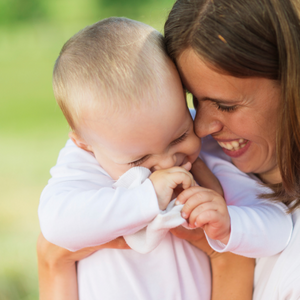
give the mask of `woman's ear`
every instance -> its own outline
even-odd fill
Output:
[[[88,145],[83,138],[81,138],[78,134],[73,131],[72,130],[69,134],[69,138],[76,144],[76,146],[86,151],[93,152],[92,146]]]

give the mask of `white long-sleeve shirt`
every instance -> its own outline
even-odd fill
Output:
[[[102,244],[117,237],[134,233],[148,224],[158,213],[158,206],[154,189],[149,179],[136,189],[112,188],[113,181],[99,165],[93,155],[76,147],[70,140],[67,145],[60,153],[57,164],[51,171],[52,178],[42,193],[39,214],[42,232],[48,240],[67,249],[76,250],[84,247]],[[189,244],[168,234],[161,244],[152,252],[144,255],[128,250],[120,250],[104,249],[79,262],[79,289],[81,299],[155,299],[162,298],[160,293],[165,292],[163,299],[209,299],[210,295],[209,265],[204,254]],[[238,254],[254,257],[273,255],[284,249],[288,243],[292,230],[291,218],[285,212],[285,206],[256,199],[256,195],[265,191],[256,181],[233,166],[214,140],[209,138],[203,140],[202,158],[217,176],[222,184],[231,219],[231,238],[226,246],[216,241],[208,240],[217,251],[231,251]],[[174,284],[166,291],[161,282],[166,279]]]
[[[51,171],[52,177],[42,194],[39,209],[39,214],[42,231],[46,239],[63,247],[75,250],[83,247],[101,244],[120,236],[132,234],[147,225],[159,212],[156,195],[150,180],[146,179],[142,185],[137,188],[128,190],[124,188],[112,189],[114,182],[109,176],[99,165],[93,155],[75,146],[72,142],[68,141],[66,146],[60,153],[57,164]],[[211,282],[209,261],[206,255],[187,242],[168,233],[161,243],[150,253],[142,254],[129,250],[104,249],[78,262],[78,276],[79,296],[80,300],[111,299],[129,300],[136,299],[154,300],[158,299],[171,300],[209,300]]]
[[[141,185],[134,189],[112,188],[114,182],[98,163],[92,154],[77,147],[72,141],[68,141],[65,148],[61,150],[56,166],[51,169],[52,177],[42,193],[39,209],[40,224],[44,236],[51,242],[67,249],[75,251],[85,247],[100,245],[121,236],[131,234],[146,226],[159,212],[156,195],[150,180],[148,179]],[[281,251],[286,247],[292,232],[292,225],[291,216],[285,213],[285,206],[281,204],[258,199],[256,195],[267,191],[257,181],[235,168],[217,144],[212,138],[208,137],[203,141],[201,157],[208,166],[218,178],[222,184],[231,220],[231,236],[227,246],[208,238],[212,247],[219,252],[229,251],[245,256],[254,257],[271,256]]]
[[[292,215],[294,226],[292,237],[287,247],[282,252],[270,257],[264,257],[256,259],[256,264],[254,280],[254,291],[253,300],[266,300],[270,299],[275,300],[299,300],[300,298],[300,243],[300,209],[298,208]]]

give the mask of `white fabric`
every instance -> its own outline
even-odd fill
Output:
[[[41,229],[46,239],[55,244],[72,251],[76,251],[84,247],[100,245],[118,237],[134,233],[146,226],[159,213],[159,209],[155,191],[150,180],[146,179],[143,184],[133,189],[117,188],[112,188],[114,181],[100,166],[92,154],[77,147],[70,139],[60,152],[56,166],[51,169],[51,178],[42,193],[39,208],[39,216]]]
[[[255,286],[253,300],[300,300],[300,211],[298,208],[293,214],[294,231],[290,242],[284,251],[271,257],[265,257],[257,259],[255,271]]]
[[[129,245],[131,249],[143,254],[150,252],[156,248],[160,243],[166,235],[170,229],[183,225],[188,229],[187,223],[185,219],[181,217],[181,210],[184,205],[175,205],[176,198],[170,202],[165,210],[161,210],[155,218],[145,227],[139,231],[133,234],[124,236],[125,241]],[[138,186],[142,184],[151,174],[150,170],[143,167],[134,167],[129,170],[119,178],[117,182],[113,184],[113,187],[122,187],[130,189]]]
[[[100,166],[91,154],[77,147],[69,140],[60,153],[57,164],[51,171],[52,177],[42,194],[39,209],[39,215],[42,232],[46,238],[54,243],[73,250],[104,243],[117,237],[135,233],[144,227],[159,214],[156,195],[150,180],[146,179],[140,186],[130,189],[126,189],[122,187],[112,188],[114,182]],[[144,255],[131,250],[103,249],[82,260],[78,264],[78,276],[79,300],[113,299],[128,300],[136,299],[151,300],[161,299],[168,300],[209,300],[211,291],[210,264],[206,255],[184,240],[178,239],[168,232],[160,244],[152,251]]]
[[[78,274],[79,296],[79,300],[93,300],[97,299],[106,300],[156,300],[160,299],[167,300],[209,300],[211,283],[209,260],[205,254],[185,241],[175,237],[170,233],[167,234],[160,244],[152,252],[145,254],[141,254],[131,250],[104,249],[97,252],[85,259],[81,260],[78,264]]]

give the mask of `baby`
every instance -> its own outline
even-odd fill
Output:
[[[39,214],[42,232],[50,242],[73,251],[86,247],[103,244],[120,236],[133,235],[144,228],[169,205],[175,188],[182,187],[187,192],[180,202],[185,204],[182,210],[191,227],[203,227],[211,246],[218,251],[229,251],[251,257],[272,255],[284,249],[288,242],[293,224],[283,205],[256,200],[256,194],[265,192],[254,180],[240,172],[228,161],[219,158],[219,149],[210,138],[203,142],[202,158],[217,175],[223,187],[228,209],[221,195],[209,189],[195,186],[192,176],[188,171],[200,152],[200,141],[193,131],[193,122],[185,101],[185,96],[179,76],[174,65],[165,53],[162,36],[150,26],[123,18],[111,18],[99,22],[80,31],[65,44],[55,65],[53,81],[55,97],[72,129],[70,140],[61,152],[56,166],[51,170],[52,177],[42,193]],[[167,233],[156,248],[145,255],[131,250],[104,249],[79,262],[78,269],[79,299],[86,299],[190,299],[210,299],[210,266],[206,256],[187,242]],[[145,168],[153,173],[133,188],[126,188],[126,184],[134,181]],[[210,171],[203,165],[203,182],[208,181],[207,187],[218,187]],[[204,197],[193,197],[201,192]]]

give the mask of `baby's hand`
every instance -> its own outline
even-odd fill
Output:
[[[227,244],[230,236],[231,228],[230,218],[225,200],[220,194],[212,190],[198,186],[194,186],[184,191],[177,197],[176,204],[185,204],[182,210],[182,218],[188,219],[190,228],[202,227],[207,235],[212,239],[221,241],[222,243]]]
[[[152,182],[157,196],[159,207],[161,210],[165,210],[171,200],[173,193],[174,189],[180,184],[184,190],[190,187],[195,185],[195,183],[192,174],[187,170],[191,168],[191,163],[187,163],[187,164],[181,167],[173,167],[168,169],[160,170],[156,171],[151,174],[149,178]]]

